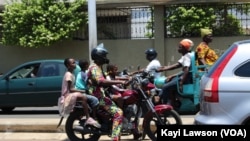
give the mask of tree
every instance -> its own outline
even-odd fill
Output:
[[[209,28],[213,29],[213,34],[216,36],[240,35],[242,34],[242,28],[241,28],[239,20],[237,20],[236,16],[233,15],[228,13],[227,11],[232,9],[225,4],[217,5],[199,5],[192,4],[188,5],[177,5],[168,7],[166,18],[167,30],[167,36],[176,37],[191,37],[200,36],[200,28]]]
[[[87,23],[87,15],[84,9],[86,6],[86,0],[76,0],[70,3],[65,0],[21,0],[21,3],[19,0],[15,0],[11,3],[6,5],[4,11],[0,15],[2,19],[2,34],[1,43],[5,45],[11,45],[25,47],[36,47],[49,46],[56,42],[60,41],[64,39],[70,39],[73,32],[77,30],[85,24]]]

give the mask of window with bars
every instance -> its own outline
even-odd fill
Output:
[[[129,8],[124,8],[102,9],[97,9],[96,16],[97,14],[97,33],[98,39],[145,39],[152,38],[154,33],[152,25],[153,25],[153,12],[152,7],[131,7]],[[87,36],[88,32],[82,33],[78,31],[73,35],[75,39],[83,39],[88,38]],[[84,29],[88,30],[88,27]]]

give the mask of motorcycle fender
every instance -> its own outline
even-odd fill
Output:
[[[156,105],[154,108],[157,114],[161,114],[167,110],[171,110],[174,108],[170,105],[164,104],[159,104],[161,105]]]
[[[169,111],[173,109],[174,108],[170,105],[164,104],[159,104],[161,105],[156,105],[154,108],[157,114],[160,115],[164,113],[165,111]],[[143,124],[143,128],[145,128],[146,124],[144,124],[148,121],[146,120],[149,119],[153,116],[153,112],[152,111],[148,111],[145,115],[144,117]]]

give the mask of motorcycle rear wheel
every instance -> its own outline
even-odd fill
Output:
[[[71,141],[98,141],[100,137],[100,134],[94,133],[85,133],[77,131],[75,129],[76,126],[80,126],[80,120],[82,116],[82,113],[80,112],[75,112],[71,113],[67,119],[65,127],[66,133],[68,137]]]
[[[160,123],[157,119],[155,115],[151,114],[153,115],[151,116],[147,119],[145,123],[146,125],[144,126],[144,130],[145,132],[152,141],[156,141],[157,139],[157,125],[160,125]],[[165,126],[166,125],[182,125],[182,121],[180,115],[174,110],[168,110],[170,111],[165,111],[163,114],[159,115],[159,116],[163,122]]]

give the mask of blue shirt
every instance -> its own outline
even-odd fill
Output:
[[[75,76],[76,78],[78,74],[80,71],[81,73],[81,69],[79,65],[76,65],[76,67],[73,72],[73,73]]]
[[[87,81],[86,83],[87,79],[87,75],[86,72],[84,72],[80,71],[80,73],[79,71],[76,77],[75,88],[81,90],[86,90],[87,88]]]

